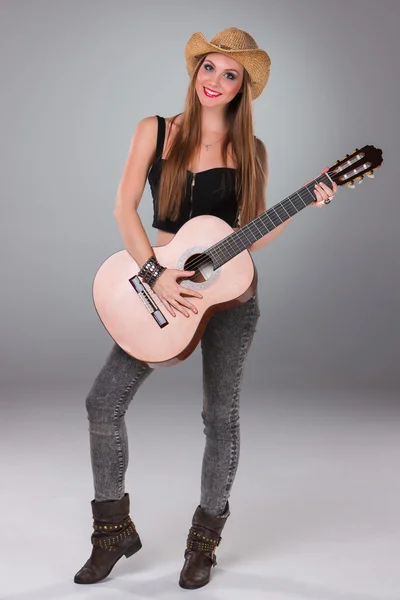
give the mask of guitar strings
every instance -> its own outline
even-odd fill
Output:
[[[191,265],[192,268],[186,270],[195,270],[201,265],[205,266],[208,262],[210,257],[206,256],[204,258],[204,254],[211,251],[213,248],[233,234],[229,234],[226,238],[222,239],[212,246],[206,249],[203,254],[203,257],[200,257],[194,261]],[[292,194],[291,195],[291,196],[298,195],[302,201],[306,204],[302,195],[303,194],[307,192],[307,194],[311,194],[312,196],[312,192],[306,188],[306,186],[302,186],[302,188],[301,188]],[[275,207],[271,207],[271,209],[267,209],[262,215],[260,215],[254,219],[251,223],[253,223],[257,226],[256,221],[260,222],[262,217],[270,210],[274,208]],[[318,178],[313,179],[308,182],[307,186],[311,184],[312,182],[317,181],[317,180],[320,176],[316,177]],[[230,245],[230,249],[235,249],[234,245],[228,242],[228,245]],[[223,250],[221,250],[220,253],[221,257],[225,257]],[[243,229],[244,228],[241,228],[237,231],[232,233],[237,233]],[[332,173],[331,172],[327,172],[322,175],[328,174]],[[290,199],[288,198],[284,199],[280,204],[286,200]],[[254,239],[252,243],[249,239],[249,245],[254,242]],[[279,226],[280,224],[275,226],[275,228]],[[278,213],[276,213],[278,216],[280,218]],[[231,241],[234,243],[234,240]],[[317,200],[315,197],[315,201]],[[188,263],[190,260],[189,258]],[[266,235],[268,234],[263,234]],[[245,249],[241,250],[242,251]]]
[[[216,246],[223,241],[229,237],[232,233],[227,236],[212,246],[206,249],[203,254],[203,257],[200,257],[193,262],[190,269],[184,269],[187,270],[195,270],[201,266],[205,266],[209,261],[211,257],[205,256],[207,252],[209,252]],[[304,203],[304,199],[301,194],[312,194],[312,192],[306,188],[311,184],[324,175],[330,175],[334,171],[328,171],[311,180],[304,186],[303,186],[289,196],[298,195]],[[261,218],[270,210],[275,208],[273,207],[270,208],[250,222],[253,223],[257,226],[256,222],[261,220]],[[244,226],[233,233],[237,233],[242,230]],[[283,200],[280,204],[286,200],[289,200],[289,197]],[[222,250],[221,252],[221,256],[225,256]],[[234,249],[234,245],[231,245],[231,249]],[[250,242],[249,245],[250,245],[255,242]],[[189,258],[187,262],[190,262],[190,258]],[[277,228],[280,224],[274,227]],[[190,282],[190,277],[187,278]],[[314,201],[317,201],[316,197]],[[268,234],[264,234],[263,237]],[[296,214],[299,212],[298,210]]]

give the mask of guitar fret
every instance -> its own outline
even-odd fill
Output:
[[[282,220],[283,221],[287,219],[287,215],[290,217],[284,207],[283,202],[278,206],[277,211],[278,213],[278,209],[280,210],[279,215]]]
[[[252,223],[248,224],[251,226],[253,226],[256,228],[257,232],[257,234],[261,234],[261,238],[262,237],[267,233],[268,233],[268,230],[264,224],[263,224],[262,220],[255,219]],[[264,227],[267,231],[264,232],[264,234],[261,228]],[[257,239],[259,239],[259,235],[257,235]]]
[[[290,216],[290,217],[295,215],[298,211],[290,198],[290,196],[288,199],[283,201],[282,203],[283,205],[286,204],[285,208]]]
[[[314,193],[309,188],[309,183],[304,189],[309,193],[312,198],[312,201],[315,201],[316,199]],[[312,189],[314,189],[314,184],[312,184]]]
[[[262,225],[263,224],[262,221],[258,221],[257,219],[253,219],[255,220],[250,223],[249,224],[249,229],[251,229],[251,227],[254,227],[256,231],[256,239],[257,241],[260,237],[260,233],[262,238],[265,234],[263,234],[260,228]]]
[[[281,220],[275,209],[269,209],[268,214],[269,217],[273,223],[275,227],[282,223],[282,218]]]
[[[297,197],[294,200],[295,206],[296,206],[300,207],[297,209],[300,210],[306,206],[306,204],[301,196],[299,192],[296,192]]]
[[[268,212],[266,212],[259,218],[262,218],[263,223],[264,223],[268,230],[268,232],[273,230],[275,227],[275,226],[271,218],[269,217]]]

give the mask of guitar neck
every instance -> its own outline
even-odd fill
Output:
[[[325,173],[320,176],[263,213],[247,224],[231,234],[207,250],[207,253],[212,260],[215,270],[233,258],[247,248],[306,207],[316,201],[314,190],[315,183],[322,182],[331,187],[332,181],[328,175]]]

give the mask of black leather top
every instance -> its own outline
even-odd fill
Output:
[[[186,192],[181,213],[177,221],[172,221],[168,219],[162,220],[158,218],[157,209],[157,194],[163,162],[162,155],[166,128],[165,119],[157,115],[158,123],[158,129],[156,153],[155,161],[148,174],[148,179],[153,199],[154,210],[153,227],[172,233],[176,233],[184,223],[188,221],[192,209],[191,218],[201,215],[213,215],[219,217],[233,227],[237,225],[237,217],[238,207],[237,196],[235,192],[235,179],[236,169],[227,167],[218,167],[195,173],[195,184],[192,190],[193,173],[187,170],[187,179]],[[192,207],[190,201],[192,191]]]

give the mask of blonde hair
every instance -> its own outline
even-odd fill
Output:
[[[253,220],[257,215],[257,199],[267,181],[267,175],[264,171],[254,134],[252,98],[248,72],[245,69],[242,90],[226,107],[226,118],[228,126],[228,132],[221,149],[223,164],[227,167],[227,151],[230,143],[236,165],[235,188],[238,199],[238,220],[241,226]],[[168,218],[173,221],[178,219],[185,195],[188,167],[201,146],[201,105],[196,92],[195,85],[197,74],[206,56],[204,54],[198,62],[188,87],[182,121],[165,161],[162,165],[162,170],[158,194],[158,214],[161,219]],[[175,115],[172,119],[172,124],[179,115]]]

